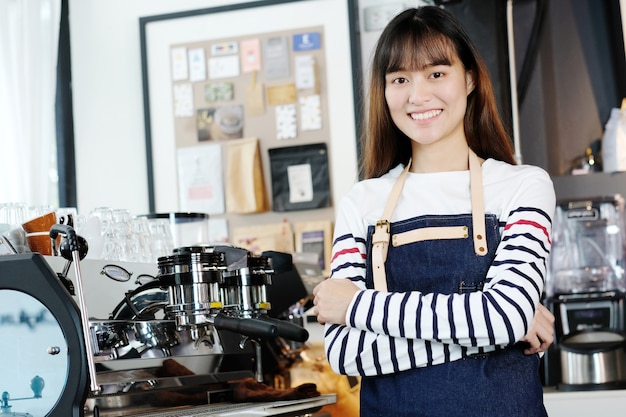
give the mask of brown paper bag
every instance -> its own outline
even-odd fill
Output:
[[[260,254],[265,251],[277,251],[287,253],[294,253],[294,243],[293,230],[291,224],[286,221],[279,223],[264,224],[238,227],[234,228],[231,235],[231,243],[235,246],[244,248],[255,254]]]
[[[227,146],[226,189],[226,206],[227,212],[240,214],[264,212],[268,210],[269,206],[263,174],[261,158],[258,139],[253,138],[229,141]]]

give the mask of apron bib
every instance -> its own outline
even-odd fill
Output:
[[[472,193],[472,214],[437,216],[422,216],[393,223],[389,221],[409,168],[409,163],[394,186],[382,220],[368,229],[367,242],[368,248],[366,280],[367,287],[396,292],[419,291],[426,293],[465,293],[482,290],[487,272],[494,258],[500,238],[497,218],[493,215],[485,215],[482,203],[482,183],[480,162],[470,149],[470,185]],[[361,381],[361,417],[392,416],[396,417],[437,416],[447,417],[457,415],[483,417],[493,416],[522,417],[547,416],[543,404],[543,392],[538,373],[539,355],[525,355],[522,346],[515,345],[486,354],[471,356],[458,360],[381,376],[363,377]],[[388,232],[386,246],[380,235]],[[381,270],[384,279],[381,283]]]

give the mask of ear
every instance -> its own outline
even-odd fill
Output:
[[[475,85],[474,81],[474,77],[472,71],[466,71],[466,79],[467,95],[469,96],[472,92],[474,89]]]

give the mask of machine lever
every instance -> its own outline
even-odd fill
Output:
[[[262,320],[247,318],[236,318],[227,316],[221,313],[217,313],[212,319],[214,327],[221,329],[230,330],[250,337],[271,338],[277,337],[279,333],[276,325]]]

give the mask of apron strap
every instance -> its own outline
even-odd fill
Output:
[[[387,288],[385,266],[390,238],[390,220],[399,198],[411,165],[410,159],[405,168],[395,182],[393,186],[382,214],[382,218],[376,222],[372,240],[372,269],[374,286],[375,290],[386,292]],[[475,254],[482,257],[488,253],[485,235],[485,226],[483,192],[481,168],[479,159],[473,151],[469,148],[470,191],[471,195],[473,236]]]
[[[399,198],[405,181],[411,165],[411,159],[406,166],[394,184],[391,191],[382,215],[382,219],[376,222],[375,229],[372,238],[372,263],[374,287],[376,290],[387,292],[387,287],[385,266],[390,238],[390,222],[391,216]]]
[[[469,153],[470,187],[472,212],[472,223],[474,247],[476,256],[484,256],[488,253],[487,249],[484,202],[482,180],[482,171],[479,158],[470,148]]]

